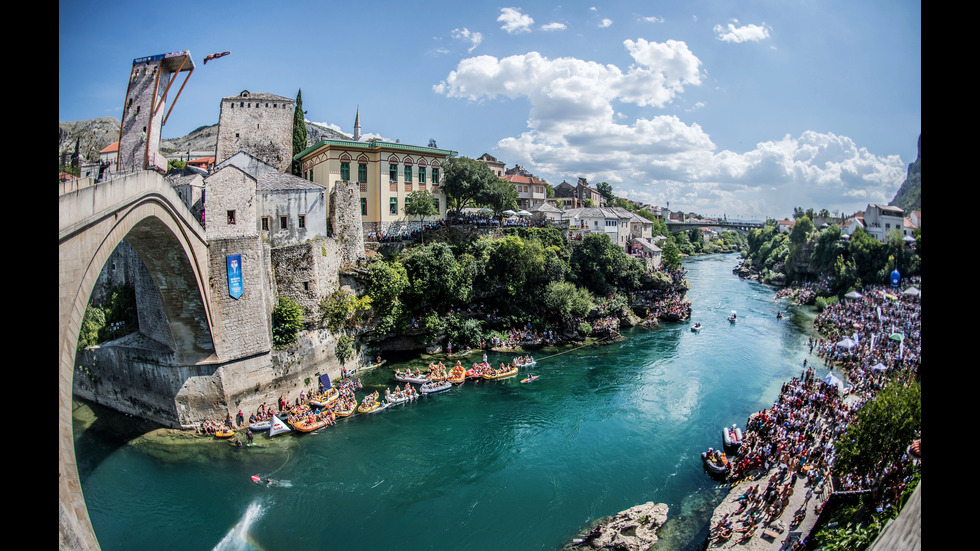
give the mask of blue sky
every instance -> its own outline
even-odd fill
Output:
[[[619,196],[680,210],[733,218],[789,217],[795,206],[848,214],[893,198],[914,158],[921,127],[921,7],[919,2],[862,0],[744,0],[537,2],[336,2],[297,0],[286,2],[223,1],[154,3],[62,0],[59,5],[59,121],[72,121],[120,115],[133,58],[187,50],[197,65],[163,129],[163,138],[183,136],[198,127],[217,123],[221,98],[247,90],[294,98],[301,89],[307,119],[350,134],[359,108],[363,134],[422,146],[435,139],[438,146],[472,158],[488,152],[511,167],[518,163],[553,185],[583,177],[593,184],[606,180]],[[203,64],[206,55],[225,51],[232,54]]]

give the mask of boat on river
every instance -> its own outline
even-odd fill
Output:
[[[731,315],[728,318],[728,319],[732,324],[736,323],[737,319],[737,315],[735,311],[732,311]]]
[[[291,427],[300,432],[306,433],[311,432],[332,424],[333,420],[333,415],[329,413],[325,414],[312,414],[297,418],[290,422]]]
[[[483,375],[483,378],[487,380],[491,380],[503,378],[515,375],[518,373],[519,369],[517,367],[513,367],[509,369],[506,368],[495,370],[493,372]]]
[[[460,384],[464,382],[466,378],[466,369],[458,363],[450,370],[446,380],[453,384]]]
[[[334,413],[336,417],[347,417],[351,415],[356,411],[357,407],[356,402],[352,401],[347,402],[346,408],[344,405],[335,405],[334,409]]]
[[[214,434],[216,438],[222,439],[229,438],[235,434],[234,430],[230,429],[220,429],[222,430],[217,430]]]
[[[388,403],[383,403],[378,401],[379,394],[376,390],[373,394],[366,396],[356,410],[360,413],[374,413],[387,407]]]
[[[271,429],[273,423],[271,419],[266,419],[268,420],[257,421],[249,425],[249,429],[253,431],[262,431]]]
[[[422,384],[432,381],[428,373],[423,373],[417,370],[415,373],[408,369],[404,371],[396,370],[394,376],[397,381],[418,384]]]
[[[731,448],[738,448],[742,443],[743,435],[741,429],[734,424],[730,427],[723,427],[723,440],[726,447]]]
[[[691,327],[691,331],[694,332],[699,332],[702,328],[701,322],[697,322]]]
[[[309,402],[311,406],[319,408],[326,408],[336,402],[339,397],[339,392],[336,388],[332,388],[326,392],[318,394],[310,398]]]
[[[532,382],[540,377],[540,375],[529,375],[529,376],[522,380],[521,379],[521,383],[528,383]]]
[[[442,381],[440,382],[429,382],[424,384],[420,387],[420,391],[426,394],[439,392],[447,390],[451,388],[453,384],[448,381]]]
[[[730,467],[726,454],[709,448],[706,452],[702,452],[701,456],[704,463],[709,472],[715,475],[727,475]]]

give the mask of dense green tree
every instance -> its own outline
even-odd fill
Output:
[[[99,334],[106,325],[106,321],[105,312],[100,308],[89,304],[86,308],[83,317],[75,351],[80,351],[88,347],[99,343]]]
[[[662,251],[661,256],[661,261],[665,268],[670,269],[675,269],[680,267],[682,256],[676,242],[672,237],[669,237],[662,241],[660,245]]]
[[[810,235],[814,230],[814,226],[810,217],[804,215],[803,217],[797,218],[793,227],[790,233],[790,241],[796,246],[800,246],[806,242]]]
[[[410,284],[403,294],[404,300],[411,310],[416,311],[426,307],[433,307],[439,312],[461,303],[468,301],[472,293],[471,281],[465,278],[466,273],[448,244],[441,242],[437,242],[413,248],[406,252],[402,260]]]
[[[835,224],[831,224],[828,228],[820,232],[815,241],[811,256],[812,265],[813,269],[816,273],[829,274],[833,272],[836,260],[839,255],[847,249],[841,241],[842,233],[840,227]]]
[[[836,459],[834,469],[839,475],[854,471],[860,476],[881,474],[881,466],[899,462],[907,447],[918,436],[921,429],[921,388],[919,382],[904,384],[900,381],[893,381],[884,387],[873,400],[867,402],[858,410],[856,418],[848,427],[835,444]]]
[[[307,147],[308,136],[305,121],[305,112],[303,108],[301,89],[297,93],[293,117],[292,150],[293,156],[305,150]],[[292,161],[291,166],[291,173],[297,176],[301,176],[302,172],[302,164],[297,161]]]
[[[410,193],[406,199],[405,204],[404,211],[406,215],[420,218],[419,219],[421,229],[426,216],[435,216],[439,214],[435,204],[436,199],[428,190],[418,190]],[[424,244],[424,235],[421,240]]]
[[[518,193],[514,184],[498,178],[485,185],[483,190],[479,193],[477,199],[478,203],[491,209],[494,217],[500,217],[504,211],[509,209],[514,210],[518,209],[517,200]]]
[[[611,293],[629,292],[639,288],[641,279],[646,270],[639,260],[626,254],[623,249],[613,243],[606,233],[587,235],[573,247],[570,262],[572,269],[572,281],[584,287],[599,297]]]
[[[888,274],[885,270],[890,252],[889,247],[868,234],[863,228],[859,228],[851,234],[848,246],[849,259],[853,260],[856,270],[856,275],[865,285],[883,283],[887,281]]]
[[[595,188],[599,193],[605,200],[607,205],[613,204],[617,197],[614,194],[612,185],[606,182],[601,182],[596,184]]]
[[[273,345],[279,349],[296,341],[299,331],[303,328],[304,316],[303,307],[288,297],[283,296],[279,300],[272,314],[272,323]]]
[[[553,320],[563,321],[573,317],[584,317],[591,311],[594,305],[594,300],[588,290],[581,288],[568,281],[550,281],[541,296],[541,302]]]
[[[441,189],[447,198],[447,210],[459,214],[462,210],[475,204],[486,191],[498,178],[492,171],[487,164],[467,157],[451,157],[443,165],[444,172],[441,185]]]
[[[494,279],[499,286],[506,289],[509,296],[523,296],[527,283],[546,276],[546,262],[545,249],[538,240],[525,240],[512,234],[494,241],[487,260],[487,274]]]

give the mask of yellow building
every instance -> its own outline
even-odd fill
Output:
[[[446,211],[446,198],[439,185],[443,174],[442,168],[449,157],[457,155],[455,151],[379,141],[363,141],[322,139],[293,158],[302,163],[302,177],[327,187],[328,195],[338,181],[357,181],[360,185],[360,211],[365,234],[377,232],[390,234],[417,228],[418,219],[405,215],[405,200],[414,191],[422,190],[431,192],[435,197],[439,214],[435,219],[444,218]]]

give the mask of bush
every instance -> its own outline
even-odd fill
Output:
[[[354,356],[354,337],[347,335],[343,335],[338,340],[335,349],[335,354],[342,365]]]
[[[303,309],[298,303],[287,297],[281,297],[277,305],[273,310],[272,321],[273,345],[279,349],[296,341],[299,331],[302,329],[304,316]]]

